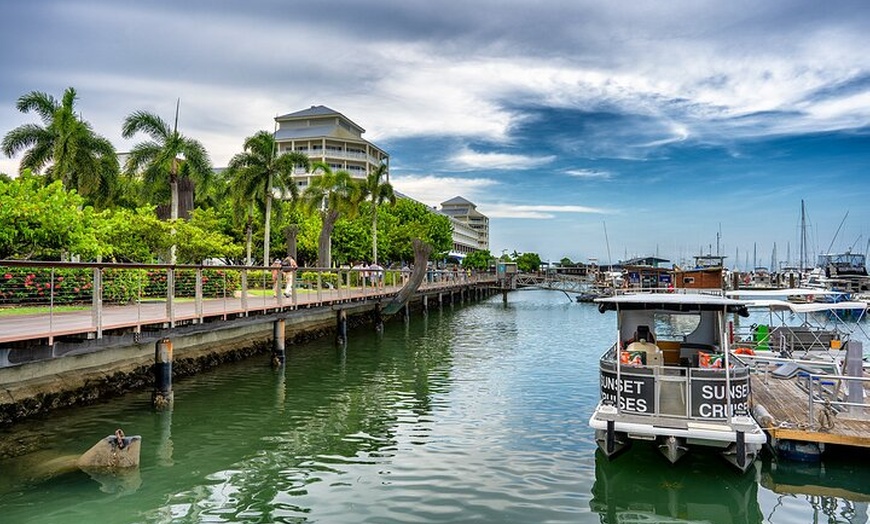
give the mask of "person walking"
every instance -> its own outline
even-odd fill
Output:
[[[295,273],[298,266],[296,260],[289,254],[281,261],[281,269],[287,283],[284,293],[284,297],[291,297],[295,279]]]

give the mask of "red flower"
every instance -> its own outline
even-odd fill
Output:
[[[57,282],[62,282],[64,281],[64,277],[63,276],[59,276],[58,278],[57,276]]]
[[[8,280],[13,278],[12,274],[6,273],[4,276],[5,279]]]

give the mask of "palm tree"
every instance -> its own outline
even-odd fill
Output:
[[[89,124],[75,113],[75,104],[77,93],[71,86],[65,90],[62,100],[58,102],[54,97],[43,92],[34,91],[19,97],[16,108],[23,113],[36,112],[44,125],[27,124],[17,127],[6,134],[1,142],[4,155],[11,157],[20,152],[26,150],[20,165],[21,170],[30,169],[37,174],[45,168],[46,182],[60,180],[68,190],[74,189],[98,207],[104,207],[110,204],[117,183],[118,163],[115,149],[108,140],[94,132]]]
[[[396,198],[393,188],[388,181],[388,167],[385,163],[381,163],[378,167],[369,173],[362,186],[362,199],[369,198],[372,205],[372,217],[373,263],[377,264],[378,260],[377,225],[377,211],[379,206],[387,202],[391,204],[395,204]]]
[[[359,186],[347,171],[341,170],[333,172],[328,164],[321,162],[316,162],[311,165],[313,171],[322,173],[304,190],[303,199],[310,210],[319,210],[322,218],[322,227],[318,240],[318,267],[331,267],[331,235],[336,222],[342,213],[352,214],[356,211],[359,200],[360,191]]]
[[[151,140],[137,144],[132,149],[126,165],[126,172],[131,176],[143,169],[143,174],[146,182],[158,180],[168,181],[170,192],[170,220],[178,220],[178,184],[180,165],[184,163],[191,177],[206,183],[211,177],[212,171],[207,152],[201,143],[180,134],[177,128],[178,108],[177,106],[175,125],[172,130],[164,120],[155,114],[144,111],[137,111],[127,116],[122,127],[122,136],[128,139],[141,132],[150,136]],[[176,264],[175,244],[170,250],[170,264]]]
[[[278,155],[274,135],[266,131],[260,131],[244,140],[244,152],[234,155],[229,164],[229,168],[242,195],[247,196],[253,203],[254,197],[262,201],[264,205],[264,241],[263,264],[267,266],[270,262],[270,244],[272,205],[274,193],[278,191],[285,195],[289,193],[293,201],[298,197],[298,189],[291,177],[297,167],[309,168],[310,162],[305,154],[294,151]]]

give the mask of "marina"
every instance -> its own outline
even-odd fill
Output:
[[[408,323],[390,321],[381,334],[365,327],[354,329],[344,349],[327,338],[291,347],[285,368],[272,369],[265,354],[176,381],[174,410],[153,411],[148,389],[1,428],[0,439],[30,452],[0,456],[0,505],[6,522],[68,522],[72,517],[109,523],[245,519],[284,521],[458,522],[624,522],[631,514],[655,522],[761,523],[786,524],[830,517],[855,524],[867,519],[864,456],[859,450],[846,456],[831,449],[819,463],[791,463],[763,451],[745,475],[713,453],[689,453],[672,466],[650,442],[641,441],[612,461],[601,453],[587,422],[598,404],[600,341],[613,338],[615,313],[600,314],[596,304],[578,304],[555,291],[528,290],[511,293],[506,306],[498,294],[478,303],[432,308],[428,316],[413,315]],[[142,437],[141,465],[133,475],[95,478],[83,472],[49,470],[60,457],[82,454],[94,441],[118,427]],[[754,312],[747,322],[763,319]]]

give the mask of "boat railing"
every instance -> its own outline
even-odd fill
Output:
[[[733,347],[756,352],[764,352],[769,351],[794,357],[805,356],[812,352],[826,352],[839,353],[844,352],[847,347],[849,337],[847,333],[804,325],[800,326],[780,326],[754,325],[735,331]]]
[[[833,418],[827,418],[834,413],[843,418],[868,419],[868,407],[864,400],[866,391],[870,386],[870,377],[863,376],[859,377],[834,374],[814,373],[808,373],[802,377],[808,396],[808,421],[815,421],[818,413],[820,426],[825,429],[826,424],[833,424]]]
[[[750,368],[737,358],[733,359],[731,369],[711,368],[660,363],[651,364],[621,364],[617,362],[617,350],[615,344],[602,358],[600,362],[602,397],[613,402],[620,412],[643,416],[676,418],[697,421],[723,421],[740,411],[748,412],[749,379]],[[727,409],[730,401],[731,409]]]

